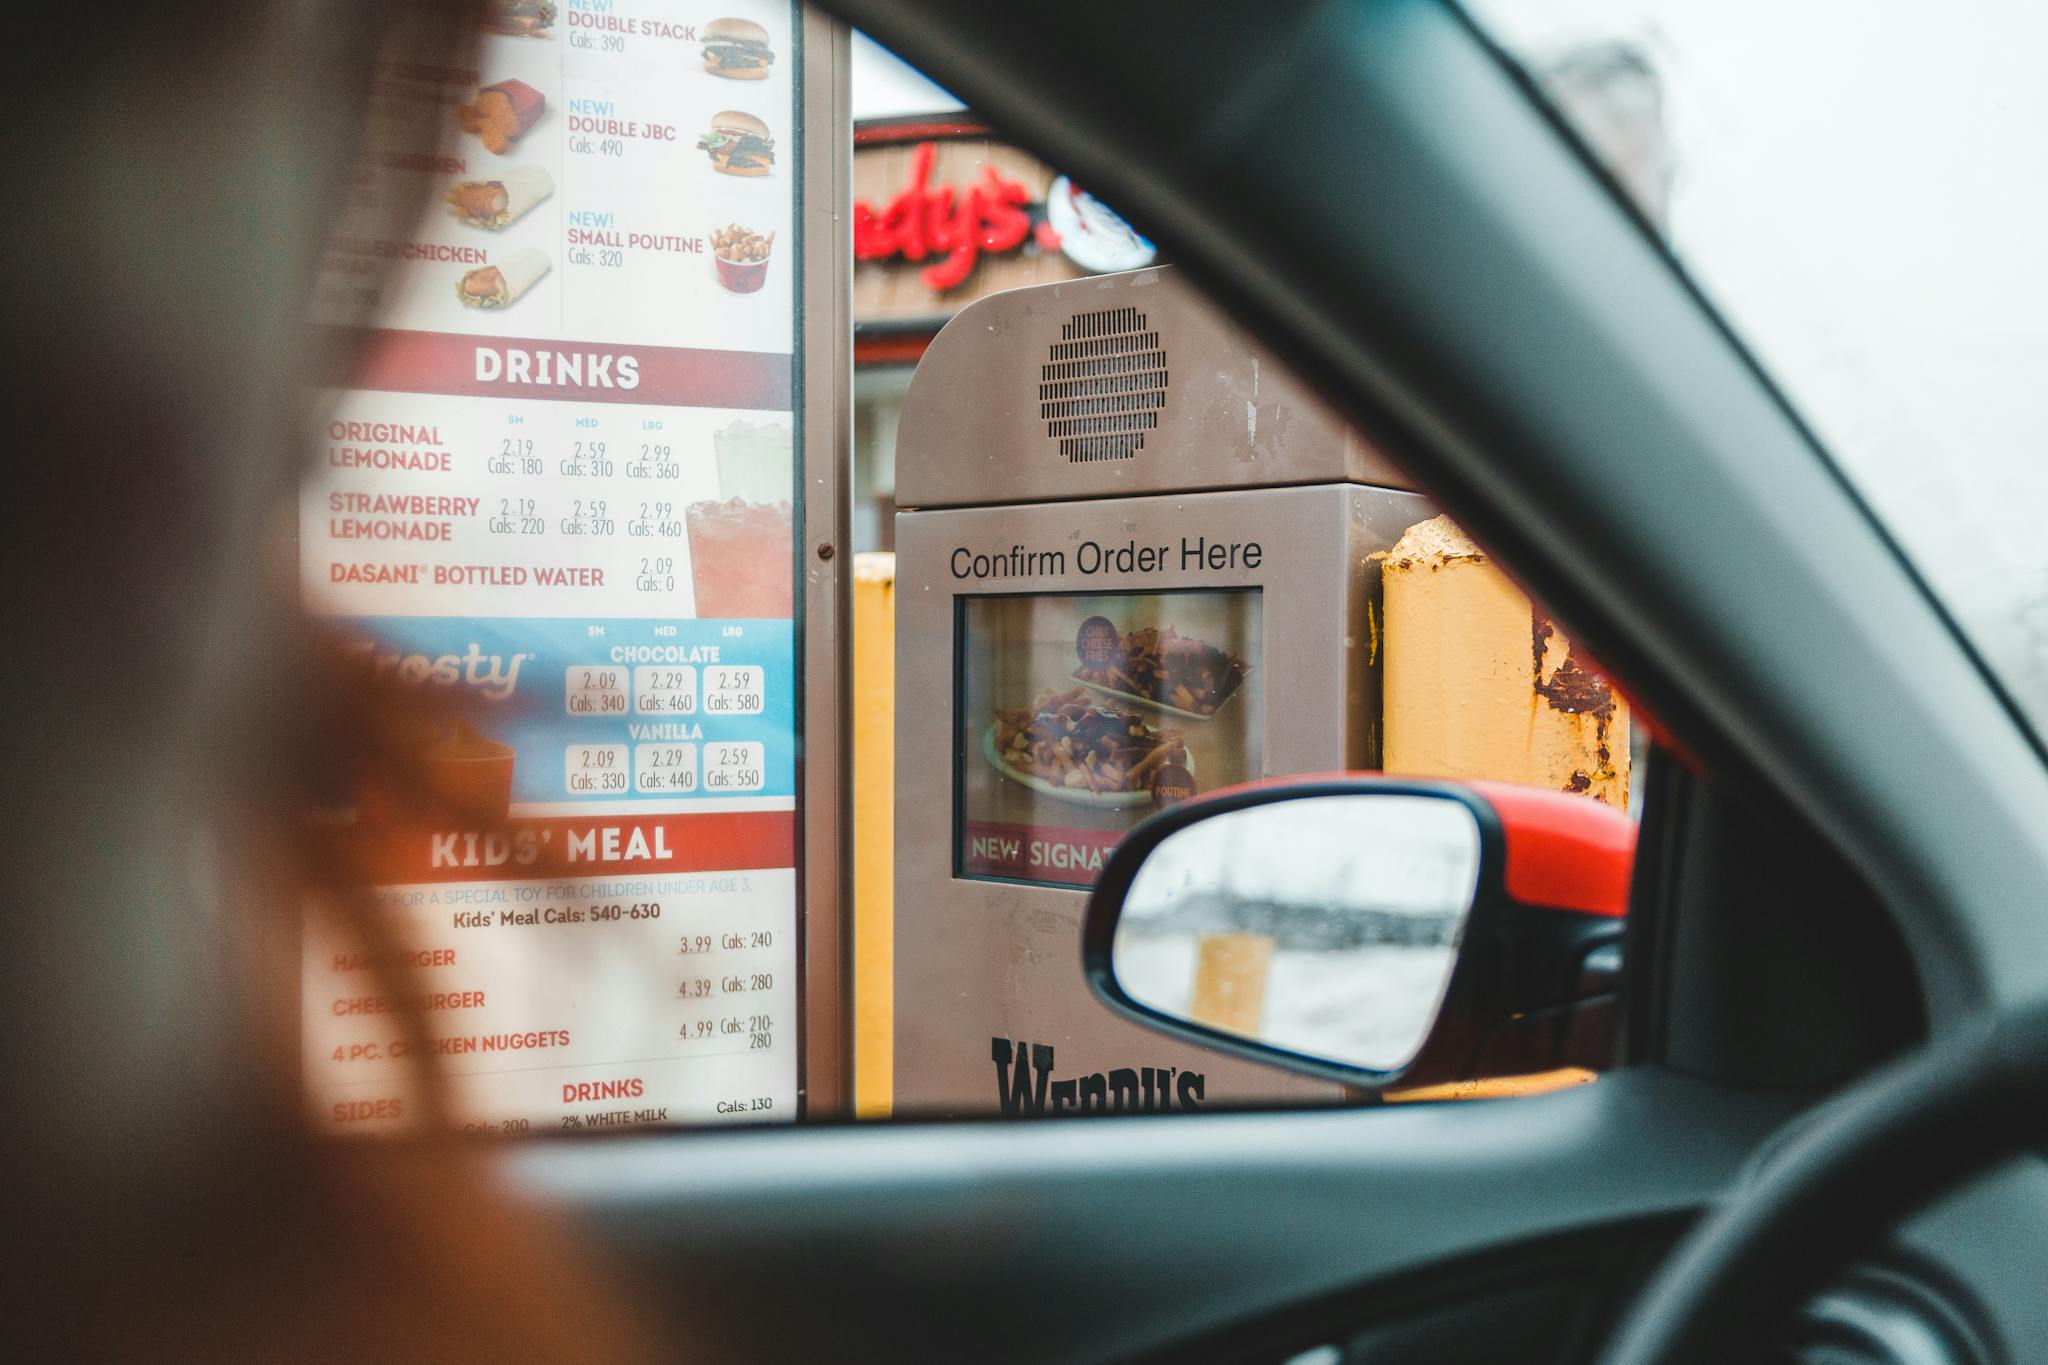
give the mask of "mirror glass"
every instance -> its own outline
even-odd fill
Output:
[[[1125,900],[1113,943],[1111,968],[1129,998],[1163,1014],[1321,1060],[1378,1071],[1398,1071],[1420,1051],[1440,1009],[1478,882],[1481,841],[1476,816],[1461,803],[1445,798],[1384,792],[1305,796],[1226,811],[1181,828],[1156,846],[1141,865]]]

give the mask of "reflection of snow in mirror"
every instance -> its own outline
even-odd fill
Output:
[[[1203,820],[1167,838],[1148,856],[1128,894],[1113,955],[1118,981],[1133,998],[1164,1013],[1229,1029],[1290,1050],[1377,1070],[1393,1070],[1409,1061],[1425,1039],[1442,1000],[1479,873],[1479,831],[1474,817],[1459,803],[1432,797],[1360,794],[1304,798],[1252,807]],[[1196,982],[1202,941],[1222,934],[1256,942],[1254,978],[1227,984],[1251,1010],[1232,1019],[1201,1019]]]
[[[1412,1060],[1434,1019],[1455,953],[1448,947],[1368,947],[1345,951],[1304,952],[1276,950],[1271,958],[1262,1018],[1255,1037],[1260,1042],[1299,1053],[1382,1071],[1395,1070]],[[1132,998],[1174,1018],[1190,1018],[1197,938],[1184,934],[1120,936],[1115,947],[1118,981]]]

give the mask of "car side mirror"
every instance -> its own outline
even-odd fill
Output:
[[[1349,776],[1281,781],[1235,789],[1169,808],[1134,828],[1112,853],[1093,892],[1084,926],[1084,968],[1095,994],[1120,1013],[1227,1052],[1366,1089],[1611,1063],[1624,923],[1637,829],[1628,817],[1583,797],[1494,783],[1458,784]]]

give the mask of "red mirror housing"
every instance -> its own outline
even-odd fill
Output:
[[[1094,891],[1083,928],[1083,967],[1096,995],[1112,1008],[1157,1028],[1277,1066],[1340,1080],[1367,1091],[1581,1067],[1603,1069],[1614,1063],[1626,920],[1638,830],[1631,817],[1584,796],[1495,782],[1456,783],[1365,774],[1328,774],[1268,780],[1209,793],[1161,812],[1134,828],[1115,849]],[[1456,800],[1471,809],[1482,831],[1478,889],[1442,1008],[1420,1053],[1399,1073],[1372,1073],[1330,1065],[1163,1016],[1129,998],[1117,983],[1110,959],[1117,923],[1140,864],[1164,839],[1189,825],[1251,805],[1349,793],[1432,795]]]
[[[1492,806],[1505,838],[1503,884],[1510,898],[1524,905],[1619,918],[1626,915],[1638,832],[1634,820],[1606,805],[1581,796],[1506,783],[1481,781],[1464,784]]]

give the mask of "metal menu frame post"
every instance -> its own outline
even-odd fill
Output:
[[[802,164],[797,215],[802,246],[796,382],[801,456],[800,527],[794,546],[802,656],[799,758],[799,1119],[850,1118],[852,1106],[850,992],[852,943],[849,929],[851,820],[845,790],[850,778],[850,580],[851,230],[850,28],[810,4],[800,7]]]

